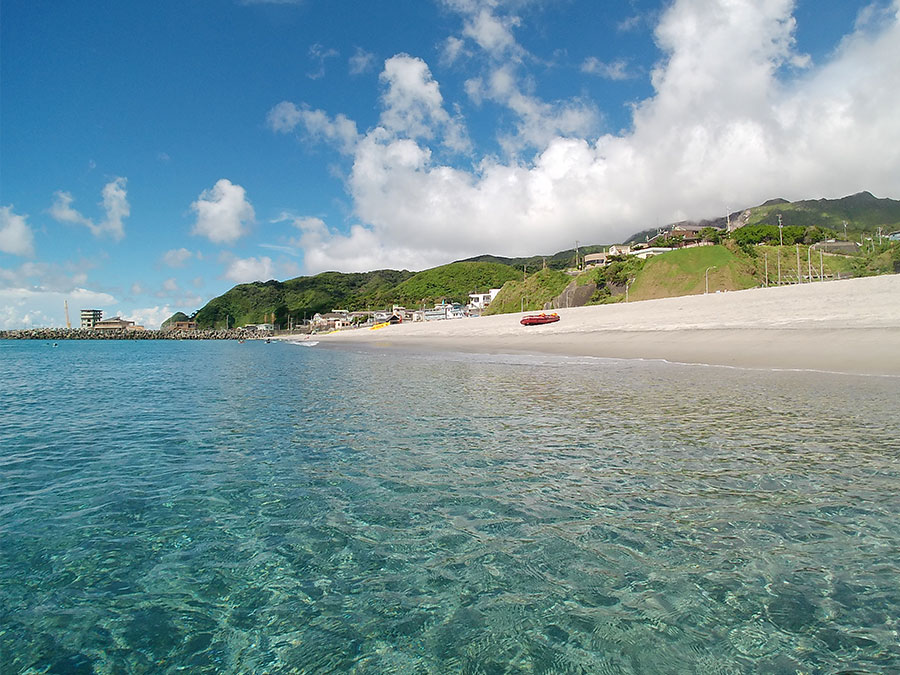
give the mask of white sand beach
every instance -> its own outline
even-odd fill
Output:
[[[545,353],[620,358],[661,359],[673,362],[759,368],[804,369],[844,373],[900,376],[900,275],[884,276],[625,303],[556,310],[562,319],[553,325],[522,327],[519,314],[396,325],[376,330],[354,329],[317,337],[323,345],[364,344],[376,348],[434,349],[484,353]]]

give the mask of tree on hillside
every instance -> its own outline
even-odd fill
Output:
[[[712,227],[704,227],[699,232],[700,237],[704,241],[716,244],[720,243],[722,235],[721,231],[719,229]]]

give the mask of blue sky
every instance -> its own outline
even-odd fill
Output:
[[[63,309],[97,308],[154,326],[176,310],[191,312],[239,282],[313,274],[324,270],[423,269],[483,252],[504,255],[547,254],[581,244],[617,243],[635,231],[680,219],[714,216],[774,198],[838,197],[868,189],[880,197],[900,198],[900,0],[593,0],[396,0],[388,2],[325,0],[161,0],[157,2],[5,0],[0,8],[0,329],[64,324]]]

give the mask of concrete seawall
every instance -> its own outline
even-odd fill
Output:
[[[103,331],[84,329],[39,328],[35,329],[0,331],[0,339],[19,339],[52,341],[67,340],[224,340],[250,339],[271,337],[272,333],[268,332],[250,331],[240,329],[218,330],[171,331],[149,330],[136,331],[132,330],[123,330]]]

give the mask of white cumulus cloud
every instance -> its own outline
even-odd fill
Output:
[[[70,317],[74,328],[79,326],[78,313],[82,308],[104,309],[112,306],[117,300],[111,295],[82,288],[75,288],[67,291],[51,290],[38,287],[20,288],[0,288],[0,329],[9,330],[36,327],[65,327],[65,302],[68,301]]]
[[[526,86],[520,49],[510,42],[517,22],[492,18],[475,0],[445,0],[464,15],[463,37],[489,56],[484,72],[466,85],[471,100],[496,102],[515,114],[512,126],[499,135],[507,157],[485,154],[472,166],[451,165],[437,153],[451,121],[437,81],[423,60],[401,53],[384,63],[381,123],[356,140],[346,183],[359,224],[341,233],[312,218],[298,223],[307,271],[368,269],[389,266],[419,269],[478,253],[531,254],[571,247],[576,241],[611,244],[653,224],[713,216],[772,198],[839,197],[867,189],[881,196],[896,196],[900,173],[900,87],[892,86],[900,67],[900,1],[881,13],[868,12],[827,61],[815,65],[795,47],[794,0],[674,0],[659,16],[654,35],[662,56],[650,75],[654,94],[635,104],[630,130],[616,134],[597,132],[601,117],[593,101],[582,100],[543,101]]]
[[[358,75],[370,70],[374,62],[375,58],[374,54],[366,51],[359,47],[357,47],[352,55],[348,60],[349,71],[351,75]]]
[[[246,226],[254,222],[255,216],[254,209],[247,199],[244,188],[224,178],[217,181],[213,188],[203,191],[196,201],[192,203],[191,208],[198,216],[191,233],[204,236],[214,243],[232,243],[246,233]]]
[[[63,191],[57,191],[54,195],[54,202],[50,209],[51,216],[59,222],[84,225],[96,236],[107,234],[117,241],[121,240],[124,236],[124,219],[130,215],[130,206],[127,199],[126,178],[118,177],[106,184],[102,190],[102,200],[101,205],[106,216],[100,223],[96,223],[90,218],[85,216],[71,206],[75,198],[70,193]]]
[[[148,329],[155,330],[159,328],[163,321],[164,321],[174,314],[176,310],[172,308],[168,305],[143,308],[134,308],[126,310],[122,309],[117,310],[117,314],[127,320],[134,321],[137,325],[141,325]]]
[[[187,261],[191,259],[193,255],[191,251],[185,248],[181,248],[177,249],[172,249],[163,254],[162,261],[167,266],[174,268],[184,267]]]
[[[288,101],[283,101],[272,108],[267,116],[268,125],[274,131],[281,133],[290,133],[301,127],[311,139],[332,142],[344,153],[352,153],[358,139],[357,124],[341,113],[332,118],[325,112],[321,110],[313,110],[305,106],[299,107]]]
[[[275,278],[276,275],[275,266],[271,258],[264,256],[259,257],[239,258],[229,257],[226,269],[224,273],[225,278],[238,283],[246,283],[256,281],[266,281]]]
[[[0,207],[0,251],[17,256],[30,257],[34,256],[34,238],[33,233],[27,222],[27,216],[14,213],[11,205]]]
[[[611,62],[604,62],[594,57],[588,57],[582,64],[581,71],[585,73],[596,75],[603,78],[613,80],[625,80],[630,78],[631,76],[628,70],[628,63],[623,59],[617,59]]]

